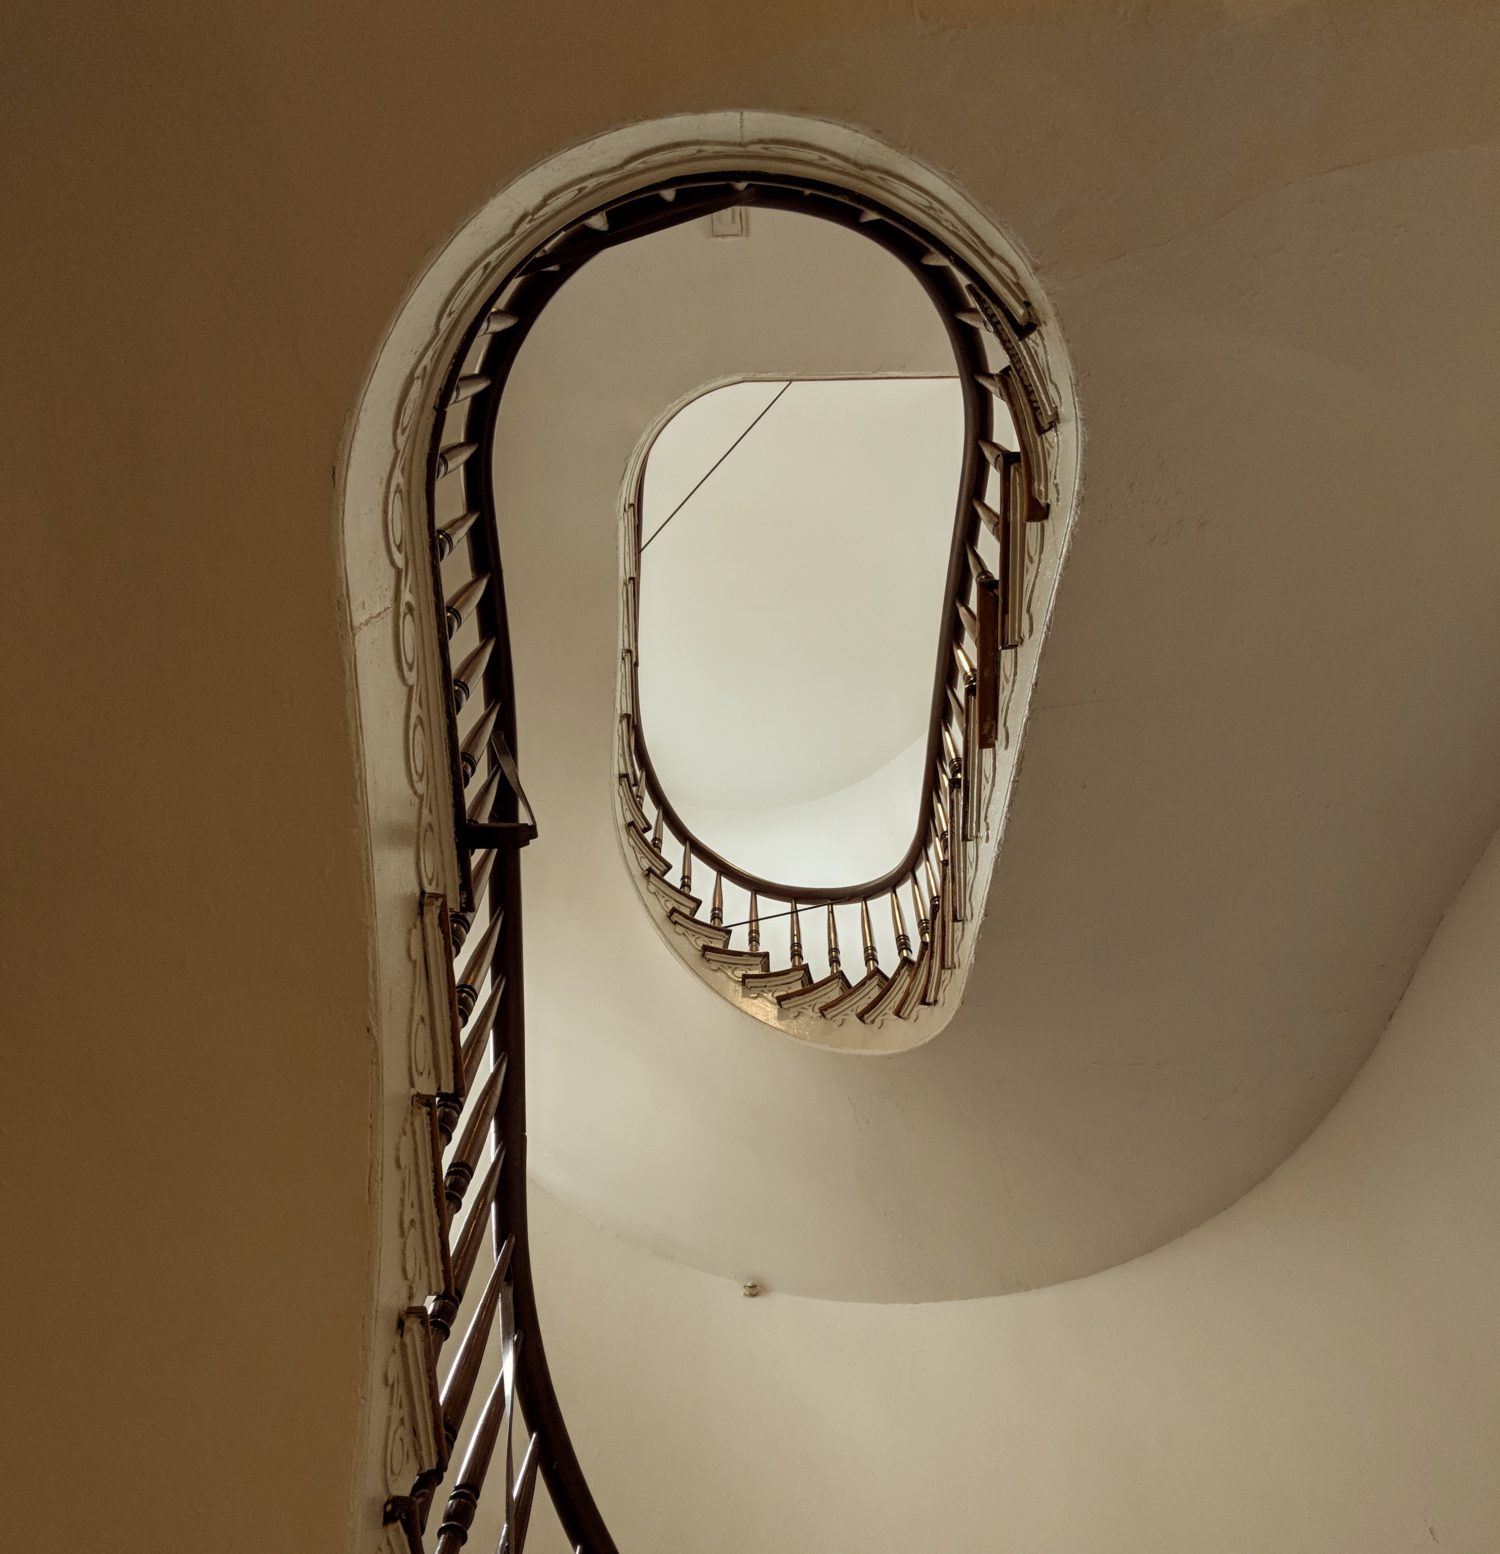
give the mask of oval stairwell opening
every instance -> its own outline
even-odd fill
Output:
[[[933,624],[941,615],[963,448],[963,396],[955,376],[749,380],[712,389],[672,415],[652,441],[643,474],[639,684],[641,733],[662,787],[695,837],[748,871],[794,884],[853,883],[881,875],[903,856],[917,827],[932,689]]]

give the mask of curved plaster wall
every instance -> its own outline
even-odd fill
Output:
[[[583,272],[543,320],[512,390],[501,458],[528,783],[543,813],[543,838],[527,859],[534,1170],[543,1186],[632,1241],[712,1272],[845,1299],[934,1300],[1048,1285],[1133,1257],[1222,1209],[1281,1161],[1333,1103],[1377,1036],[1456,876],[1494,822],[1500,661],[1500,551],[1489,519],[1491,362],[1481,339],[1393,306],[1433,272],[1481,318],[1495,303],[1452,223],[1478,224],[1492,170],[1483,152],[1370,166],[1270,191],[1249,210],[1116,262],[1056,276],[1091,417],[1088,487],[1037,686],[993,893],[963,1006],[937,1042],[892,1058],[858,1062],[773,1041],[666,957],[631,896],[606,819],[615,602],[613,512],[630,449],[662,406],[727,373],[830,370],[787,360],[772,337],[738,342],[714,328],[725,312],[705,296],[702,329],[649,320],[652,273]],[[1423,433],[1425,467],[1443,470],[1444,543],[1419,543],[1410,521],[1429,479],[1383,430],[1442,400]],[[1353,250],[1393,304],[1379,311],[1324,256]],[[1394,643],[1386,602],[1404,595],[1421,608],[1421,629]],[[1432,398],[1436,339],[1447,372],[1474,394]],[[553,646],[562,619],[572,628],[566,666]],[[1400,243],[1387,236],[1392,201],[1405,212]]]
[[[1,268],[8,297],[0,443],[7,479],[5,844],[5,1254],[45,1298],[46,1342],[14,1326],[0,1424],[19,1495],[8,1528],[19,1544],[146,1552],[352,1546],[370,1288],[370,974],[355,755],[346,717],[332,471],[375,344],[436,243],[535,159],[613,125],[721,102],[840,117],[933,158],[1024,233],[1067,323],[1090,414],[1090,490],[1035,709],[1005,878],[1028,908],[992,986],[995,1031],[1035,1025],[1042,1036],[975,1098],[996,1142],[988,1168],[924,1179],[952,1210],[910,1243],[872,1244],[886,1287],[909,1287],[968,1239],[985,1249],[956,1283],[979,1288],[1003,1262],[996,1225],[1045,1217],[1089,1244],[1146,1215],[1158,1241],[1217,1208],[1305,1136],[1382,1026],[1438,916],[1497,820],[1494,213],[1500,13],[1488,6],[1074,3],[1039,12],[965,0],[728,7],[398,7],[80,3],[6,10]],[[1494,1349],[1466,1324],[1464,1184],[1437,1159],[1481,1077],[1478,1067],[1429,1104],[1401,1197],[1431,1177],[1435,1213],[1388,1220],[1362,1263],[1385,1332],[1441,1359],[1427,1384],[1351,1394],[1482,1443]],[[742,1167],[793,1191],[801,1113],[754,1091],[744,1106]],[[913,1126],[819,1163],[825,1177],[866,1179],[943,1124],[920,1106]],[[1392,1522],[1415,1546],[1487,1548],[1497,1516],[1422,1526],[1408,1493]],[[696,1246],[702,1227],[634,1223],[591,1180],[577,1198],[657,1245]],[[1119,1013],[1096,1048],[1057,1058],[1088,989]],[[771,1245],[752,1215],[709,1251],[736,1274]],[[1437,1231],[1429,1279],[1384,1286],[1405,1239]],[[676,1094],[721,1094],[715,1035],[701,1064],[686,1050]],[[835,1060],[784,1056],[781,1091],[825,1086]],[[1284,1417],[1324,1392],[1317,1346],[1292,1351],[1308,1378]],[[1228,1487],[1251,1455],[1226,1434],[1224,1459],[1197,1464]],[[1435,1464],[1412,1448],[1449,1506],[1467,1460]],[[634,1144],[596,1097],[578,1123],[608,1120],[606,1160]],[[1314,1494],[1298,1462],[1275,1456],[1283,1498]],[[1309,1282],[1322,1282],[1347,1238],[1310,1247]],[[1349,1471],[1350,1498],[1390,1508],[1390,1491]],[[1003,1159],[1017,1202],[974,1193]],[[1356,1442],[1391,1434],[1378,1413],[1338,1426]],[[727,1223],[742,1205],[720,1194],[701,1207]],[[1105,1340],[1117,1331],[1104,1301],[1088,1315]],[[677,1187],[674,1161],[636,1189]]]
[[[1113,1270],[1045,1291],[935,1306],[850,1305],[769,1293],[747,1301],[736,1286],[651,1256],[602,1232],[537,1189],[532,1208],[537,1279],[556,1381],[597,1496],[622,1549],[845,1551],[976,1547],[1007,1554],[1403,1554],[1422,1549],[1489,1550],[1500,1521],[1500,1130],[1500,840],[1495,841],[1445,918],[1376,1052],[1324,1124],[1270,1179],[1225,1213],[1167,1247]]]

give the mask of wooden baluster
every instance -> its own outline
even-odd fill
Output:
[[[505,977],[497,974],[482,1010],[469,1024],[460,1046],[459,1073],[456,1093],[443,1096],[438,1103],[437,1122],[440,1133],[445,1143],[450,1139],[461,1114],[465,1096],[470,1092],[483,1052],[487,1049],[499,1003],[504,991]]]
[[[514,1529],[508,1544],[509,1554],[522,1554],[531,1512],[539,1462],[537,1434],[533,1433],[530,1437],[514,1484],[512,1521]]]
[[[437,554],[439,562],[450,555],[458,543],[467,533],[479,516],[478,510],[470,510],[438,529],[435,535]]]
[[[975,679],[975,669],[973,663],[960,645],[955,644],[953,650],[955,667],[961,683],[966,686]]]
[[[944,853],[950,875],[950,913],[959,920],[963,920],[967,911],[967,852],[963,840],[963,812],[964,790],[956,757],[953,771],[947,783],[944,795],[945,803]]]
[[[979,690],[977,686],[966,690],[959,727],[961,731],[961,781],[964,800],[962,837],[965,841],[976,841],[979,835],[980,813],[981,743],[979,725]],[[991,674],[991,686],[998,688],[998,662],[994,662]]]
[[[920,944],[930,943],[930,919],[920,891],[916,873],[914,870],[910,884],[914,915],[917,924]]]
[[[485,898],[485,892],[496,854],[493,849],[483,849],[476,854],[477,861],[471,862],[471,898],[475,905],[475,909],[450,914],[450,940],[454,957],[460,952],[472,926],[475,910]]]
[[[860,904],[861,931],[863,958],[867,973],[876,971],[878,965],[878,953],[875,946],[868,901],[863,899]]]
[[[506,1156],[502,1146],[497,1148],[475,1195],[462,1232],[451,1254],[451,1287],[433,1301],[430,1312],[431,1323],[438,1333],[439,1348],[447,1340],[477,1262],[479,1250],[484,1243],[494,1208],[495,1191]],[[502,1247],[501,1259],[508,1260],[508,1251]]]
[[[491,703],[481,714],[474,727],[464,742],[460,757],[460,766],[463,783],[466,787],[477,769],[493,732],[499,711],[498,703]]]
[[[721,927],[723,923],[723,882],[721,873],[716,873],[710,911],[710,926]]]
[[[450,1222],[462,1204],[486,1136],[492,1126],[508,1064],[507,1058],[503,1053],[470,1106],[463,1133],[444,1177],[444,1189]]]
[[[515,1239],[509,1236],[502,1246],[498,1257],[488,1276],[482,1293],[441,1392],[440,1401],[443,1432],[450,1451],[461,1429],[480,1372],[482,1359],[500,1300],[502,1287],[509,1275]]]
[[[799,914],[796,904],[792,903],[790,911],[790,954],[792,966],[800,966],[804,963]]]
[[[1019,458],[1017,453],[989,440],[979,439],[978,444],[982,453],[993,469],[1003,474],[1008,462]]]
[[[491,378],[481,374],[462,375],[457,381],[454,388],[447,401],[445,408],[450,408],[471,398],[490,386]]]
[[[890,892],[892,924],[898,956],[903,959],[909,957],[911,952],[911,942],[906,930],[898,890],[894,888]]]
[[[682,872],[680,878],[680,887],[683,892],[691,895],[692,867],[692,850],[690,841],[684,840],[683,849]]]
[[[492,655],[494,647],[494,637],[488,637],[465,660],[454,674],[452,685],[454,707],[455,713],[462,709],[484,672]]]
[[[1018,458],[1010,468],[1007,492],[1007,512],[1006,541],[1002,548],[1000,575],[1002,582],[1001,621],[1001,646],[1007,648],[1018,646],[1022,636],[1026,558],[1024,525],[1029,495],[1022,463]]]
[[[472,442],[461,442],[441,448],[438,455],[436,474],[441,478],[462,468],[477,450],[479,444]]]
[[[981,499],[976,497],[971,499],[974,508],[986,526],[1003,544],[1002,530],[1005,522],[1003,515]]]
[[[467,1540],[477,1508],[478,1500],[502,1427],[508,1437],[513,1405],[514,1353],[520,1342],[520,1334],[511,1341],[511,1354],[502,1364],[468,1447],[458,1479],[446,1505],[435,1554],[457,1554]]]
[[[748,926],[748,949],[752,952],[759,952],[761,943],[760,924],[757,892],[751,891],[750,896]]]
[[[977,630],[976,653],[978,664],[977,696],[978,708],[978,745],[984,749],[993,749],[999,738],[1001,622],[1001,594],[998,580],[985,571],[976,575]]]
[[[639,638],[637,585],[634,579],[626,579],[623,585],[623,610],[626,651],[633,655],[636,651]]]
[[[503,769],[497,762],[485,779],[471,801],[466,800],[469,804],[468,817],[477,821],[487,820],[492,812]]]
[[[836,916],[833,904],[829,903],[827,911],[828,964],[830,976],[838,974],[841,969],[841,961]]]
[[[497,911],[491,917],[478,943],[470,954],[464,970],[456,985],[456,994],[462,1023],[467,1022],[478,999],[478,992],[493,964],[504,916],[503,912]]]
[[[663,852],[664,808],[659,804],[655,818],[651,843],[654,850],[659,854]]]
[[[929,935],[929,955],[921,1001],[928,1005],[937,1004],[940,987],[940,974],[946,960],[947,950],[945,939],[946,920],[941,883],[941,869],[934,867],[930,844],[923,854],[923,864],[927,886],[930,916]]]
[[[445,604],[445,615],[447,634],[450,639],[455,635],[474,606],[488,587],[490,576],[486,573],[472,579],[461,587]]]
[[[471,1088],[484,1051],[493,1031],[495,1019],[506,985],[504,973],[497,972],[493,979],[490,992],[479,1014],[471,1021],[462,1041],[460,1060],[465,1093]]]

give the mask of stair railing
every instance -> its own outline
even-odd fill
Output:
[[[987,789],[985,756],[1003,736],[1006,654],[1018,644],[1029,609],[1027,559],[1046,514],[1046,437],[1055,416],[1044,379],[1023,342],[1033,324],[1024,299],[983,288],[963,262],[897,213],[833,185],[733,170],[637,188],[570,222],[508,271],[477,311],[448,368],[433,424],[426,494],[460,887],[457,910],[435,894],[421,902],[428,963],[445,967],[448,1088],[414,1098],[424,1120],[439,1239],[440,1287],[403,1314],[403,1353],[417,1355],[426,1415],[413,1426],[428,1445],[409,1488],[386,1502],[386,1519],[412,1554],[452,1554],[469,1542],[482,1507],[505,1554],[522,1554],[539,1480],[550,1496],[567,1539],[582,1554],[616,1554],[571,1443],[548,1368],[532,1281],[526,1193],[525,1026],[520,850],[538,835],[519,772],[513,677],[492,454],[499,403],[522,341],[559,286],[593,255],[614,244],[740,203],[804,210],[857,227],[907,261],[943,310],[963,378],[967,441],[933,697],[921,823],[904,857],[879,880],[815,890],[791,889],[738,869],[690,834],[656,780],[636,716],[639,500],[629,504],[617,790],[626,846],[648,893],[685,949],[733,975],[745,995],[829,1019],[907,1017],[940,998],[972,906],[973,860]]]
[[[799,209],[858,229],[899,258],[918,279],[945,323],[959,373],[965,417],[964,452],[936,660],[917,824],[907,851],[883,874],[869,881],[795,885],[759,877],[709,846],[683,821],[653,766],[639,715],[641,513],[644,460],[626,502],[623,543],[622,643],[617,750],[618,809],[626,853],[659,920],[681,953],[727,981],[749,1010],[774,1024],[815,1028],[820,1022],[911,1020],[940,1002],[965,946],[998,767],[992,755],[1004,736],[1005,701],[1016,680],[1015,654],[1027,632],[1049,502],[1049,457],[1058,414],[1043,374],[1026,342],[1036,323],[1025,300],[986,286],[972,268],[900,215],[845,191],[761,176],[731,183],[742,201]]]

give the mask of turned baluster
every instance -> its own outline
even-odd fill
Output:
[[[748,927],[748,949],[753,953],[759,951],[761,943],[760,922],[757,893],[753,891],[750,893]]]
[[[898,957],[905,959],[910,956],[911,943],[906,930],[897,888],[892,888],[890,893],[892,925]]]
[[[486,573],[473,578],[459,589],[445,604],[445,615],[447,634],[450,639],[457,633],[469,613],[488,587],[490,574]]]
[[[514,1482],[511,1524],[507,1529],[509,1537],[504,1541],[508,1554],[522,1554],[533,1502],[539,1459],[537,1434],[533,1433],[530,1437]]]
[[[453,955],[457,956],[462,949],[472,925],[474,916],[479,903],[483,900],[496,855],[495,850],[486,848],[476,853],[477,861],[471,861],[471,899],[475,906],[470,909],[455,912],[450,915],[450,939]]]
[[[456,1440],[471,1401],[504,1283],[508,1280],[515,1238],[509,1236],[502,1246],[498,1257],[486,1280],[479,1302],[469,1323],[441,1392],[440,1403],[443,1431],[449,1451]]]
[[[490,1391],[464,1459],[457,1482],[447,1501],[436,1547],[436,1554],[455,1554],[467,1541],[487,1472],[503,1427],[508,1439],[513,1403],[514,1357],[520,1343],[519,1333],[511,1341],[510,1350]]]
[[[480,374],[472,374],[459,377],[444,407],[450,408],[466,401],[490,386],[491,377]]]
[[[478,510],[469,510],[457,518],[441,526],[436,532],[435,538],[437,554],[439,561],[446,559],[452,552],[458,543],[467,533],[479,516]]]
[[[651,841],[652,848],[659,854],[663,852],[664,816],[664,808],[659,804],[656,813]]]
[[[828,903],[827,912],[828,966],[830,975],[837,975],[841,969],[841,960],[836,917],[833,903]]]
[[[867,973],[872,973],[878,968],[878,953],[875,946],[868,901],[860,900],[860,918],[863,958]]]
[[[461,442],[441,448],[437,460],[437,477],[441,478],[462,468],[477,450],[479,444],[472,442]]]
[[[497,1148],[476,1193],[462,1232],[450,1257],[450,1288],[434,1299],[430,1309],[431,1324],[437,1332],[439,1348],[451,1334],[452,1325],[470,1281],[490,1224],[497,1182],[504,1163],[505,1151],[502,1146]],[[502,1260],[509,1256],[502,1248]]]
[[[1025,546],[1025,526],[1029,497],[1026,474],[1021,460],[1017,459],[1010,468],[1007,486],[1007,518],[1006,541],[1002,549],[1000,572],[1003,587],[1001,605],[1001,646],[1007,648],[1016,647],[1021,642],[1026,561]]]
[[[456,1092],[442,1097],[437,1108],[437,1123],[444,1142],[450,1139],[461,1114],[465,1097],[471,1089],[483,1053],[488,1046],[500,1000],[504,993],[505,980],[503,975],[497,975],[484,1005],[476,1018],[470,1021],[460,1047],[459,1070]]]
[[[460,765],[463,784],[467,786],[477,769],[495,726],[499,711],[498,703],[491,703],[481,714],[475,725],[464,742],[460,756]]]
[[[487,1043],[493,1032],[495,1019],[506,985],[505,974],[497,972],[493,979],[491,989],[478,1015],[471,1021],[464,1035],[460,1052],[460,1066],[465,1093],[471,1088]]]
[[[947,809],[944,797],[948,784],[946,772],[939,772],[939,782],[934,786],[932,797],[935,836],[939,849],[939,856],[946,856],[949,832]]]
[[[478,999],[478,992],[493,964],[505,913],[496,911],[491,917],[478,943],[470,955],[463,972],[456,985],[456,994],[462,1023],[467,1022]]]
[[[917,876],[914,869],[910,883],[914,916],[918,927],[919,941],[924,945],[930,942],[930,933],[931,925],[928,909],[921,894]]]
[[[966,686],[974,682],[975,675],[975,669],[972,662],[960,644],[955,644],[953,650],[955,665],[961,683]]]
[[[803,949],[800,928],[800,920],[797,905],[793,903],[790,910],[790,949],[791,965],[795,967],[804,965]]]
[[[723,925],[723,885],[721,873],[716,873],[710,911],[710,926],[719,927]]]
[[[994,470],[1003,474],[1009,462],[1018,460],[1019,454],[989,440],[979,439],[978,445],[986,460]]]
[[[494,637],[487,637],[459,666],[454,672],[454,712],[459,712],[477,685],[494,650]]]
[[[983,500],[977,497],[972,499],[972,505],[986,526],[997,539],[1001,539],[1004,522],[1004,516]]]
[[[480,821],[488,819],[493,809],[494,801],[504,769],[497,763],[491,770],[475,794],[468,810],[468,818]]]
[[[691,894],[692,870],[692,850],[690,841],[685,840],[683,846],[682,872],[680,878],[680,889],[687,894]]]
[[[468,1118],[453,1158],[444,1176],[444,1189],[450,1223],[462,1204],[486,1136],[492,1126],[508,1064],[506,1055],[502,1055],[491,1071],[482,1088],[469,1108]]]

